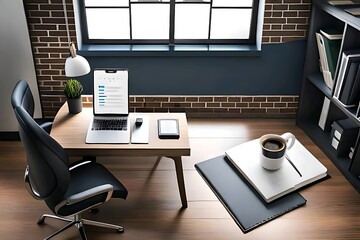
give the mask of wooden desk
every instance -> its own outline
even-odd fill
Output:
[[[137,116],[142,115],[149,116],[149,144],[86,144],[85,141],[87,131],[92,115],[92,107],[83,107],[82,113],[74,114],[69,114],[66,102],[58,112],[54,120],[51,135],[65,150],[71,156],[119,156],[132,157],[165,156],[174,160],[179,190],[183,209],[187,207],[187,201],[183,174],[182,161],[182,156],[190,156],[190,147],[188,133],[187,119],[185,113],[130,113],[131,128],[133,125]],[[166,140],[158,138],[157,127],[157,119],[161,118],[175,118],[179,119],[180,138]]]

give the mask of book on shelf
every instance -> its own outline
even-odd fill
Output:
[[[327,168],[322,164],[296,139],[294,146],[286,153],[301,174],[301,177],[299,174],[289,162],[285,160],[281,168],[275,171],[267,170],[261,166],[260,161],[261,149],[258,138],[241,144],[227,150],[225,153],[228,159],[262,197],[267,203],[279,198],[308,185],[326,177],[327,175]]]
[[[323,73],[324,80],[327,86],[331,89],[333,89],[335,72],[341,45],[342,37],[342,32],[338,30],[331,28],[325,28],[320,30],[320,33],[316,33],[316,37],[318,48],[320,59],[321,72]]]
[[[329,130],[330,128],[330,127],[327,120],[328,116],[328,114],[330,106],[330,99],[325,96],[324,99],[322,109],[320,115],[319,121],[318,124],[321,129],[325,131]]]
[[[333,95],[344,107],[351,107],[355,106],[351,104],[346,104],[346,102],[342,102],[340,97],[342,92],[342,99],[348,99],[350,90],[352,90],[351,87],[352,84],[356,85],[355,81],[356,75],[356,66],[360,61],[360,49],[358,49],[354,50],[344,51],[342,54],[338,72]],[[349,81],[348,84],[346,84],[348,80]],[[346,85],[346,90],[345,88]]]
[[[328,68],[331,73],[332,79],[334,79],[336,67],[339,55],[341,45],[342,37],[342,32],[332,28],[325,28],[320,30],[320,32],[323,37],[322,39],[324,44],[326,57],[327,59],[328,64]]]
[[[359,103],[360,99],[360,66],[359,62],[352,62],[350,65],[347,76],[343,84],[343,86],[339,94],[339,101],[346,106],[355,106]]]
[[[323,28],[325,29],[320,29],[320,33],[325,37],[330,40],[341,40],[343,36],[343,32],[338,29],[334,28]]]
[[[332,89],[333,87],[333,82],[331,76],[331,74],[328,67],[328,64],[325,51],[325,47],[323,43],[323,38],[320,33],[316,33],[316,37],[318,48],[320,60],[320,71],[321,71],[323,75],[324,81],[328,88]]]

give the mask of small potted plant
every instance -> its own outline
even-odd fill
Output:
[[[64,85],[64,93],[67,98],[69,113],[78,113],[82,111],[82,103],[81,94],[83,90],[83,86],[82,85],[78,80],[74,79],[70,79],[66,81]]]

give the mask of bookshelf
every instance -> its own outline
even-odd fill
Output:
[[[349,108],[345,108],[333,95],[334,88],[330,90],[326,85],[322,73],[320,72],[319,59],[319,53],[315,33],[323,28],[330,27],[335,27],[339,29],[343,29],[343,37],[341,45],[340,54],[344,51],[354,49],[360,49],[360,17],[355,17],[345,11],[346,8],[355,7],[350,5],[340,6],[333,6],[326,0],[314,0],[312,3],[311,20],[310,24],[303,78],[300,95],[299,106],[297,117],[297,123],[304,131],[321,149],[342,173],[358,192],[360,192],[360,136],[358,136],[355,146],[353,158],[337,156],[337,151],[331,146],[331,134],[329,130],[324,131],[318,125],[319,120],[325,96],[330,100],[330,105],[326,122],[330,124],[334,121],[342,119],[351,119],[360,129],[360,120],[355,115],[358,107]],[[336,66],[338,71],[341,59],[340,56]],[[360,5],[355,6],[360,8]]]

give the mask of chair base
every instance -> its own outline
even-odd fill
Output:
[[[53,237],[71,227],[74,225],[78,228],[80,234],[83,240],[87,240],[86,234],[84,229],[84,225],[89,225],[99,227],[108,228],[118,230],[116,231],[120,233],[124,232],[124,228],[121,226],[111,224],[83,219],[80,214],[76,215],[75,215],[73,219],[61,217],[53,215],[47,214],[43,214],[39,219],[37,223],[38,224],[42,224],[45,222],[45,218],[50,218],[70,223],[66,225],[62,228],[57,231],[46,238],[44,239],[47,240]]]

